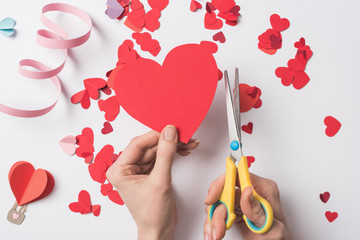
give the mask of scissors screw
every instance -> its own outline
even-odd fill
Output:
[[[234,151],[238,150],[240,145],[239,146],[239,142],[237,140],[233,140],[230,145],[230,148]]]

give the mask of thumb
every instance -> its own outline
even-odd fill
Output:
[[[155,164],[154,168],[151,174],[152,175],[160,180],[167,180],[171,181],[171,170],[174,157],[177,148],[178,138],[178,133],[176,127],[172,125],[167,125],[162,131],[159,139]]]
[[[242,211],[246,217],[258,227],[262,227],[265,222],[266,218],[265,212],[260,203],[260,202],[255,199],[253,192],[253,187],[250,186],[245,188],[241,196],[240,203]]]

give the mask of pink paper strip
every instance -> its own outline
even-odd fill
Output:
[[[57,98],[53,104],[45,108],[36,110],[24,110],[12,108],[0,103],[0,112],[17,117],[37,117],[46,114],[54,108],[61,94],[61,84],[59,79],[57,76],[64,67],[67,56],[67,49],[79,46],[85,43],[89,39],[92,27],[92,22],[90,17],[84,12],[78,8],[71,5],[59,3],[54,3],[43,6],[41,18],[42,23],[52,31],[42,29],[37,31],[37,43],[44,47],[52,49],[62,49],[65,57],[63,63],[55,69],[51,69],[44,64],[38,61],[30,59],[24,59],[20,61],[18,70],[21,75],[33,79],[43,79],[50,78],[57,90]],[[46,12],[56,11],[69,13],[78,17],[86,23],[89,27],[88,32],[81,36],[73,39],[68,39],[68,33],[62,28],[45,16]],[[31,67],[40,71],[32,71],[24,67]]]

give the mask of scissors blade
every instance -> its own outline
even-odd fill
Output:
[[[224,72],[225,88],[226,105],[227,111],[228,127],[230,144],[234,141],[238,142],[240,146],[237,150],[232,150],[232,148],[230,148],[230,154],[233,159],[234,162],[236,163],[241,159],[242,155],[240,136],[240,131],[239,133],[240,128],[238,124],[240,120],[236,119],[236,115],[235,111],[239,112],[238,113],[238,117],[240,117],[240,112],[239,108],[240,105],[234,107],[232,95],[227,71]],[[239,101],[239,90],[238,88],[236,92],[236,87],[239,88],[238,85],[239,79],[237,78],[238,79],[234,81],[237,82],[237,86],[235,83],[235,96],[234,101]]]

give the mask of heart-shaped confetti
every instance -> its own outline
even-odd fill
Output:
[[[191,0],[190,6],[190,10],[193,12],[194,12],[198,9],[201,9],[202,7],[202,5],[198,2],[195,0]]]
[[[69,209],[74,212],[77,212],[82,214],[86,214],[91,212],[91,204],[90,195],[87,191],[83,190],[79,192],[78,198],[78,202],[74,202],[69,204]]]
[[[341,123],[335,118],[331,116],[326,116],[324,120],[324,124],[326,125],[326,129],[325,132],[327,136],[332,137],[337,134],[341,127]]]
[[[118,192],[119,191],[113,190],[111,190],[108,195],[108,198],[113,202],[119,205],[124,205],[124,203]]]
[[[107,2],[106,4],[108,7],[105,12],[105,14],[109,16],[111,19],[115,19],[119,17],[123,13],[124,9],[122,5],[116,0],[107,0]]]
[[[330,196],[330,193],[328,192],[323,192],[325,193],[321,193],[320,196],[320,200],[325,203],[329,200]]]
[[[155,8],[159,10],[159,11],[163,11],[161,10],[165,9],[169,2],[169,0],[148,0],[148,5],[149,3],[150,7],[154,9]]]
[[[106,134],[110,133],[114,130],[113,129],[110,123],[108,122],[104,122],[103,126],[104,126],[101,131],[101,133],[105,135]]]
[[[59,141],[59,144],[62,149],[66,154],[70,156],[75,154],[76,148],[76,137],[72,136],[73,135],[70,135],[66,136]]]
[[[88,78],[90,79],[85,79],[84,82],[85,89],[86,89],[89,95],[89,97],[95,100],[97,100],[99,97],[99,90],[105,87],[106,87],[106,82],[104,79],[98,78]]]
[[[217,33],[213,36],[213,40],[215,41],[219,41],[221,43],[225,43],[226,41],[226,40],[225,36],[222,31],[221,31]]]
[[[272,14],[270,17],[270,21],[272,28],[280,32],[286,30],[288,27],[289,29],[290,24],[289,20],[286,18],[282,18],[277,14]]]
[[[327,211],[325,214],[325,215],[327,219],[330,223],[337,219],[338,218],[338,214],[337,212],[333,212]]]
[[[145,23],[145,28],[150,31],[153,32],[159,28],[160,27],[160,23],[158,19],[160,18],[161,14],[161,12],[157,9],[152,9],[146,13],[144,17]]]
[[[101,206],[99,205],[92,205],[92,211],[93,215],[97,217],[98,216],[100,215],[101,210]]]
[[[256,162],[255,161],[255,157],[251,156],[247,156],[248,168],[250,168],[252,163]]]
[[[78,103],[80,102],[82,107],[85,109],[88,109],[90,106],[90,100],[88,92],[85,90],[83,90],[79,92],[74,94],[71,98],[71,102],[74,104]]]
[[[223,21],[217,18],[216,19],[216,14],[214,12],[208,13],[210,12],[206,12],[204,20],[205,28],[207,29],[214,30],[221,29],[223,25]]]
[[[110,192],[111,191],[113,190],[113,187],[111,183],[106,183],[108,184],[102,184],[101,187],[101,193],[103,196],[107,196]]]
[[[250,122],[246,125],[243,125],[241,128],[243,131],[249,134],[252,134],[253,128],[253,124],[254,123]]]
[[[15,30],[13,29],[16,23],[14,19],[7,17],[0,21],[0,33],[1,33],[6,36],[12,36],[15,32]]]

